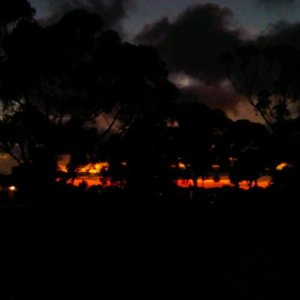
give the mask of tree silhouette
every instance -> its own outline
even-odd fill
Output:
[[[2,47],[8,58],[1,63],[1,82],[0,95],[2,102],[2,111],[0,139],[2,150],[8,153],[20,164],[32,165],[37,157],[41,166],[41,160],[55,162],[58,155],[62,153],[70,153],[78,158],[99,149],[99,145],[111,135],[125,133],[135,122],[154,111],[173,97],[173,86],[167,79],[168,74],[164,64],[152,48],[123,43],[116,32],[102,29],[102,19],[97,15],[77,10],[67,13],[57,24],[47,27],[42,27],[33,20],[21,20],[12,31],[2,40]],[[103,125],[96,126],[97,122]],[[72,163],[78,160],[74,158]]]
[[[228,151],[228,157],[232,158],[231,166],[229,169],[229,174],[231,182],[237,187],[239,182],[244,180],[248,181],[250,188],[257,184],[257,181],[267,166],[270,166],[271,156],[269,144],[270,144],[271,138],[267,131],[263,125],[251,122],[247,120],[240,120],[232,123],[228,132],[228,137],[227,142],[229,146]]]
[[[190,165],[190,173],[191,177],[194,181],[194,185],[197,186],[197,180],[199,176],[203,179],[207,176],[213,164],[219,164],[223,161],[222,154],[219,148],[222,144],[221,142],[226,131],[230,123],[230,121],[222,111],[210,109],[210,108],[202,104],[196,103],[188,103],[177,106],[176,118],[180,125],[180,135],[179,144],[181,155],[187,165]]]
[[[163,109],[156,113],[139,120],[129,131],[125,141],[125,145],[124,150],[126,154],[129,170],[129,188],[138,191],[147,192],[147,195],[160,187],[166,188],[170,182],[167,176],[167,171],[170,167],[171,162],[170,157],[176,153],[176,148],[170,149],[169,137],[169,133],[165,123],[167,116]]]
[[[32,19],[35,13],[35,9],[31,7],[30,3],[26,0],[1,0],[0,3],[0,41],[7,33],[8,35],[9,27],[15,26],[20,20],[28,19]]]
[[[295,167],[294,178],[297,171],[299,175],[299,157],[298,153],[300,108],[299,110],[300,96],[300,91],[299,87],[300,77],[300,50],[295,47],[284,45],[260,45],[256,46],[247,46],[236,49],[235,52],[224,55],[224,60],[227,70],[229,78],[238,92],[244,95],[252,106],[262,117],[273,133],[272,142],[273,148],[270,154],[273,157],[274,165],[281,161],[287,161],[292,163]]]
[[[225,54],[223,58],[228,77],[231,81],[236,90],[246,97],[248,101],[270,127],[275,131],[277,126],[282,122],[291,118],[293,113],[299,115],[299,108],[300,92],[299,88],[300,72],[300,50],[289,46],[282,46],[281,45],[264,47],[246,46],[238,48],[233,52]]]
[[[203,104],[195,103],[178,102],[170,105],[164,110],[160,110],[160,113],[144,119],[131,128],[125,141],[127,151],[127,155],[134,188],[139,187],[143,190],[157,190],[160,192],[172,187],[174,180],[186,178],[193,179],[195,187],[197,184],[197,178],[208,176],[213,164],[221,164],[225,159],[225,152],[221,151],[226,132],[231,122],[222,111],[213,110]]]

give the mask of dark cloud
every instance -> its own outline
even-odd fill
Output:
[[[136,38],[137,43],[154,45],[167,63],[169,68],[172,73],[182,73],[190,77],[182,78],[171,78],[181,89],[188,90],[198,97],[199,101],[208,104],[213,107],[230,110],[234,110],[240,98],[233,89],[229,90],[224,84],[225,75],[223,66],[220,59],[223,53],[234,49],[243,44],[241,31],[235,26],[233,13],[230,9],[211,4],[205,5],[199,5],[190,7],[172,22],[168,19],[164,18],[153,24],[145,26],[143,30]],[[184,81],[191,80],[192,77],[196,82],[185,85]]]
[[[270,26],[268,30],[259,36],[256,41],[256,44],[266,46],[277,46],[279,45],[292,46],[300,49],[300,23],[288,24],[290,23],[283,22],[281,21]]]
[[[297,4],[297,0],[254,0],[255,3],[259,6],[263,8],[268,12],[275,12],[280,14],[282,13],[283,14],[288,12]]]
[[[127,11],[133,4],[133,0],[109,0],[111,1],[103,0],[49,0],[50,12],[50,17],[46,21],[49,23],[55,22],[62,17],[65,13],[74,9],[83,9],[101,15],[106,25],[110,27],[119,27],[120,23],[127,15]]]
[[[156,46],[162,56],[172,71],[182,71],[204,81],[214,82],[219,80],[224,77],[223,69],[219,61],[222,53],[233,49],[241,44],[240,31],[234,28],[233,18],[233,14],[231,10],[227,8],[222,8],[216,5],[210,4],[194,6],[189,8],[177,18],[174,22],[170,22],[166,17],[151,25],[147,25],[143,30],[136,38],[136,42],[143,44],[148,44]]]
[[[269,46],[283,45],[300,47],[300,23],[296,24],[291,24],[280,22],[272,25],[263,33],[255,39],[246,40],[244,31],[234,22],[234,15],[230,9],[210,4],[193,6],[189,8],[180,15],[173,22],[166,18],[161,19],[153,24],[145,26],[143,30],[136,38],[136,42],[155,46],[162,57],[167,63],[171,73],[170,79],[183,91],[199,101],[215,108],[223,109],[232,115],[237,113],[244,116],[250,111],[250,107],[247,105],[248,112],[241,112],[241,107],[246,107],[244,98],[239,94],[235,90],[226,79],[227,78],[225,68],[220,59],[222,54],[235,49],[241,46],[252,44],[260,47]],[[289,7],[296,1],[259,1],[261,5],[267,6],[273,4],[280,8]]]

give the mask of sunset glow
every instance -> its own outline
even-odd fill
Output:
[[[101,176],[101,171],[108,169],[110,165],[108,162],[100,162],[96,163],[90,163],[86,165],[80,166],[77,170],[77,175],[75,179],[70,179],[66,182],[77,187],[85,183],[88,188],[96,186],[107,187],[115,186],[118,187],[125,187],[125,182],[118,180],[113,180],[113,178],[105,178]],[[225,176],[221,176],[219,180],[215,180],[212,176],[203,180],[200,177],[197,181],[197,187],[207,189],[230,187],[234,187],[235,186],[231,183],[228,175],[223,175]],[[194,186],[194,181],[191,179],[179,179],[175,180],[176,184],[179,188],[189,188]],[[272,179],[270,176],[264,176],[258,179],[257,186],[261,188],[266,188],[271,185]],[[58,162],[58,168],[61,172],[68,173],[67,165],[70,159],[65,157]],[[182,170],[185,170],[187,167],[186,163],[181,162],[171,165],[172,168],[177,167]],[[239,183],[239,187],[244,190],[250,190],[248,181],[242,181]],[[280,163],[276,168],[276,170],[282,170],[290,165],[286,163]],[[211,166],[213,170],[218,170],[222,166],[216,164]],[[124,166],[128,164],[125,162],[120,163]]]
[[[110,178],[102,178],[98,176],[79,176],[74,180],[70,179],[66,182],[69,184],[72,184],[73,186],[78,187],[82,185],[82,184],[86,184],[86,185],[88,188],[100,186],[105,188],[110,187],[124,187],[124,182],[119,181],[115,181]]]
[[[197,187],[200,188],[208,189],[217,188],[230,187],[234,187],[234,186],[230,181],[229,177],[227,176],[223,176],[220,180],[216,181],[214,179],[210,178],[203,180],[200,177],[197,181]],[[257,183],[258,187],[262,188],[266,188],[269,187],[272,181],[271,177],[267,176],[266,176],[259,178],[259,179]],[[182,188],[189,188],[194,186],[194,183],[192,179],[180,179],[176,181],[177,185]],[[239,187],[244,190],[250,190],[249,185],[247,181],[242,181],[239,183]]]
[[[103,178],[99,176],[85,175],[87,176],[77,176],[74,180],[70,179],[66,183],[71,184],[77,187],[83,184],[86,184],[88,188],[96,186],[107,187],[115,186],[116,187],[124,187],[126,183],[119,181],[115,181],[110,178]],[[209,178],[204,180],[200,179],[197,180],[197,188],[211,189],[215,188],[234,187],[234,186],[230,181],[228,177],[224,176],[218,181],[213,180],[215,179]],[[179,179],[175,181],[177,186],[184,189],[189,188],[194,186],[194,183],[192,179]],[[266,188],[270,186],[272,181],[271,177],[267,176],[261,177],[258,181],[257,186],[260,188]],[[241,181],[238,187],[244,190],[250,190],[248,181]]]

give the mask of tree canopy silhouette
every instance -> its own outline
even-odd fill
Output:
[[[222,111],[212,109],[200,103],[188,103],[180,101],[171,105],[155,119],[145,120],[133,127],[129,133],[128,146],[128,157],[133,166],[136,178],[140,181],[139,186],[157,186],[162,185],[160,192],[176,179],[184,178],[193,179],[195,184],[199,177],[207,177],[213,164],[221,163],[228,152],[222,152],[223,145],[222,141],[231,122]]]
[[[230,121],[222,111],[218,110],[214,110],[202,104],[196,103],[187,103],[178,107],[175,115],[180,125],[180,142],[179,146],[181,150],[181,156],[187,165],[191,165],[190,169],[191,173],[191,178],[193,178],[196,186],[197,178],[200,177],[206,177],[213,164],[220,163],[219,151],[218,148],[223,135],[226,131]]]
[[[7,33],[8,27],[8,26],[12,24],[16,24],[19,20],[26,19],[30,19],[34,16],[35,12],[35,10],[30,4],[27,0],[1,0],[0,3],[0,26],[1,38],[4,33]]]
[[[103,30],[101,18],[97,15],[81,10],[76,10],[66,14],[58,23],[47,27],[42,27],[33,20],[21,19],[13,30],[3,38],[1,45],[6,57],[2,62],[0,68],[0,93],[1,103],[0,144],[1,150],[7,152],[20,164],[31,164],[37,158],[52,161],[61,153],[75,153],[79,157],[93,151],[106,138],[111,134],[120,134],[127,130],[137,120],[154,111],[174,97],[176,88],[167,80],[168,73],[164,64],[152,48],[123,43],[116,32],[109,30]]]
[[[227,150],[227,154],[231,159],[230,164],[228,168],[231,182],[237,186],[239,182],[244,180],[248,181],[250,189],[253,183],[257,186],[257,181],[261,175],[265,173],[265,168],[270,167],[272,154],[270,148],[271,137],[264,126],[260,124],[251,122],[247,120],[240,120],[231,123],[227,134],[226,141],[228,146]]]
[[[298,47],[281,44],[272,46],[261,43],[255,46],[251,45],[238,48],[233,52],[225,54],[223,58],[227,71],[228,77],[237,91],[244,95],[252,106],[262,117],[271,130],[273,134],[272,142],[273,148],[270,154],[275,162],[286,161],[291,163],[299,173],[299,157],[298,153],[299,135],[300,101],[300,50]]]
[[[257,46],[246,46],[238,48],[233,53],[228,53],[223,56],[228,78],[230,79],[237,91],[244,95],[253,107],[263,118],[268,125],[274,130],[277,125],[296,116],[299,116],[299,108],[300,92],[299,88],[300,74],[300,50],[291,46],[280,45],[267,47]]]

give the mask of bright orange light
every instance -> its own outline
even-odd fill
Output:
[[[86,184],[88,188],[96,186],[107,187],[117,187],[121,188],[125,186],[125,181],[121,181],[121,180],[114,181],[110,178],[101,178],[97,176],[98,177],[94,176],[88,175],[86,176],[79,176],[73,180],[71,179],[68,180],[67,183],[72,185],[78,187],[83,184]]]
[[[59,164],[58,167],[58,171],[65,173],[68,173],[68,170],[66,165]]]
[[[88,187],[98,186],[107,187],[119,187],[121,188],[125,186],[125,180],[115,180],[112,178],[101,177],[101,171],[106,170],[111,166],[108,162],[98,162],[96,163],[91,163],[81,166],[76,169],[76,174],[75,178],[71,178],[66,182],[77,187],[85,183]],[[68,173],[68,169],[67,167],[70,161],[70,155],[63,155],[58,161],[57,166],[58,170],[65,173]],[[124,161],[120,163],[122,166],[126,167],[128,162]],[[57,178],[56,182],[60,182],[63,178]]]
[[[96,164],[91,163],[81,167],[77,169],[78,174],[86,174],[95,175],[100,174],[102,170],[109,167],[109,163],[107,162],[101,162],[97,163],[94,163]]]
[[[287,168],[291,166],[291,165],[285,162],[283,162],[281,163],[276,166],[276,170],[278,171],[282,171]]]
[[[180,162],[178,164],[179,169],[185,170],[186,169],[186,165],[184,163]]]
[[[96,175],[100,174],[103,169],[108,168],[109,168],[109,163],[107,162],[100,162],[96,163],[90,163],[84,166],[81,166],[75,171],[79,174],[85,174]],[[58,171],[65,173],[68,173],[68,169],[67,166],[69,162],[70,158],[70,156],[66,156],[68,155],[64,156],[58,162],[58,166],[57,164]],[[125,164],[123,163],[122,163],[123,165]]]
[[[234,187],[234,186],[230,181],[229,177],[227,176],[223,176],[219,179],[221,180],[216,181],[212,178],[208,178],[203,180],[204,179],[200,178],[197,181],[197,187],[207,189],[218,188],[222,188],[227,186],[230,187]],[[191,179],[178,179],[180,180],[176,180],[177,187],[186,188],[194,187],[194,181]],[[261,188],[265,188],[269,187],[272,181],[271,177],[267,176],[265,176],[258,179],[257,186]],[[250,189],[248,181],[242,181],[238,184],[241,189],[248,190]]]
[[[180,179],[176,180],[176,182],[177,186],[181,188],[185,188],[194,187],[194,181],[191,179]]]
[[[67,154],[66,155],[62,155],[58,158],[57,165],[57,170],[64,173],[68,173],[67,165],[69,164],[71,156]]]
[[[212,178],[204,179],[198,179],[197,182],[197,186],[200,187],[207,189],[216,188],[222,188],[226,186],[232,186],[230,181],[228,177],[223,177],[219,179],[221,180],[216,181]]]

